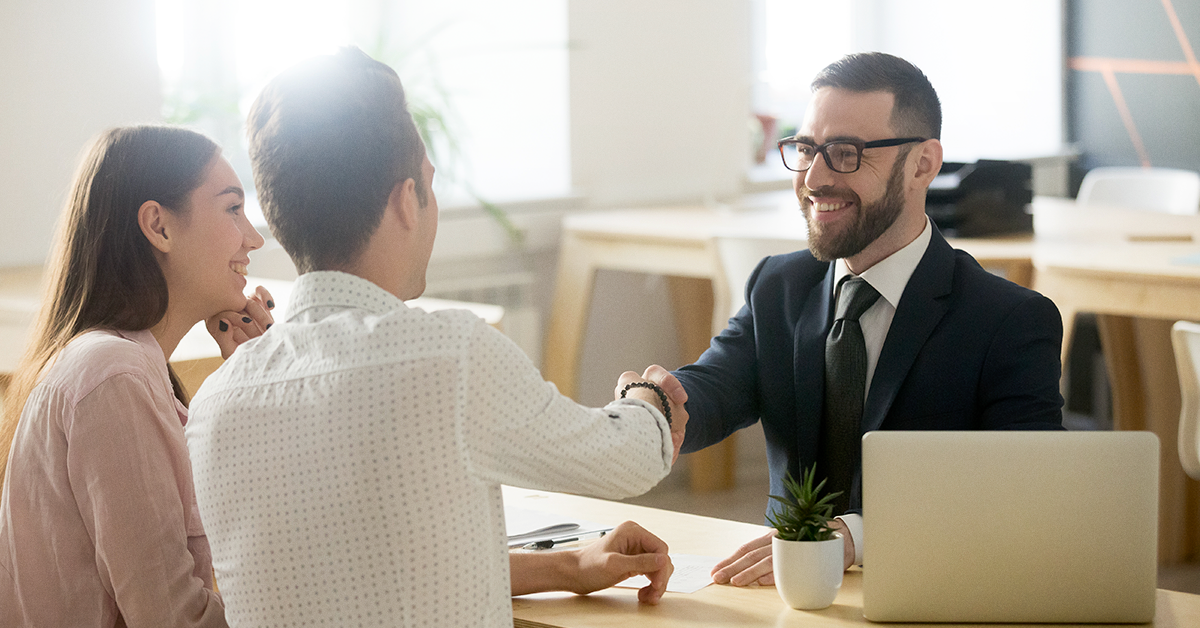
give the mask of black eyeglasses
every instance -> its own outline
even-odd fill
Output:
[[[849,174],[857,171],[861,164],[862,150],[868,148],[887,147],[926,141],[925,138],[913,137],[888,139],[865,142],[856,140],[838,140],[819,145],[815,145],[810,142],[792,137],[779,140],[778,147],[785,167],[794,172],[806,172],[813,164],[818,154],[822,155],[830,169],[838,173]]]

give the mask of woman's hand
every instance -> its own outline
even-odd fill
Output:
[[[275,323],[270,311],[276,307],[272,296],[266,288],[258,286],[253,294],[248,296],[245,308],[238,312],[228,311],[222,312],[206,320],[206,328],[219,345],[222,357],[227,360],[239,345],[262,334]]]

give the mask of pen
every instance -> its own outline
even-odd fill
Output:
[[[529,550],[538,550],[551,549],[557,545],[580,541],[580,536],[570,538],[552,539],[538,541],[526,544],[520,549]],[[608,530],[603,530],[598,533],[597,538],[605,536]]]
[[[549,540],[545,540],[529,543],[523,546],[522,549],[529,550],[538,550],[549,549],[553,547],[557,544],[561,544],[565,543],[578,541],[578,538],[565,538],[567,539]]]

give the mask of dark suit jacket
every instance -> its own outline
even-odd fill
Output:
[[[1062,398],[1059,391],[1062,324],[1058,309],[1047,298],[986,272],[966,252],[954,250],[933,226],[932,241],[905,288],[881,352],[863,410],[862,430],[1061,429]],[[788,471],[795,477],[816,460],[822,416],[825,340],[832,323],[834,263],[817,261],[808,250],[763,259],[747,281],[745,305],[697,362],[675,372],[689,396],[686,408],[690,416],[683,451],[692,452],[718,442],[735,431],[761,420],[766,435],[772,494],[786,495],[781,480]],[[851,511],[861,509],[861,477],[858,473],[850,498]]]

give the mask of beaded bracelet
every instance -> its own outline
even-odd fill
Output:
[[[626,394],[631,388],[638,387],[642,387],[650,389],[658,395],[663,409],[663,414],[668,426],[672,426],[671,415],[671,411],[667,396],[661,387],[651,382],[633,382],[626,385],[621,392],[621,398],[626,398]]]

